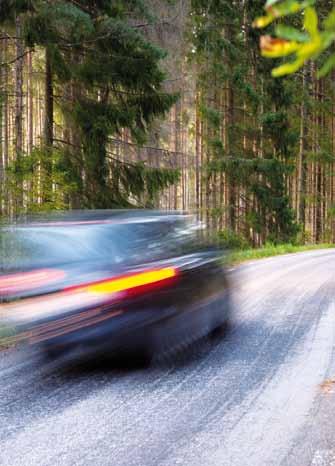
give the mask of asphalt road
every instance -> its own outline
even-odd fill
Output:
[[[12,352],[0,354],[0,464],[8,466],[61,465],[169,466],[173,465],[190,466],[335,466],[335,460],[335,371],[335,250],[326,250],[267,259],[243,266],[232,272],[235,285],[234,297],[235,307],[231,330],[224,339],[206,340],[198,343],[172,361],[158,364],[148,370],[121,371],[109,366],[106,361],[56,362],[46,364],[38,357],[22,352]]]

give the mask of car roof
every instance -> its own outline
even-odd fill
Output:
[[[60,211],[49,214],[32,215],[28,215],[20,217],[14,222],[9,225],[21,228],[67,226],[94,225],[149,222],[173,222],[184,219],[184,220],[193,218],[190,214],[184,212],[174,211],[164,211],[144,209],[133,209],[129,210],[88,210]],[[8,224],[3,227],[8,226]]]

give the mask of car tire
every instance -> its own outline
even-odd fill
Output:
[[[144,369],[150,367],[151,363],[152,363],[153,355],[149,348],[141,347],[126,349],[122,349],[117,353],[116,360],[117,365],[119,365],[123,368],[128,369]]]
[[[226,321],[221,324],[217,326],[210,332],[209,336],[211,340],[214,340],[219,339],[225,337],[228,333],[230,329],[230,322],[228,318]]]
[[[44,357],[46,360],[51,361],[56,359],[62,356],[67,352],[67,348],[63,346],[58,345],[54,345],[47,344],[43,345],[42,350]]]

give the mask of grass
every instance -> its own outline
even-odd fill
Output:
[[[0,350],[8,349],[9,348],[14,345],[14,341],[15,341],[13,338],[15,334],[15,329],[7,326],[4,326],[0,324]]]
[[[291,244],[285,244],[277,245],[269,244],[262,248],[257,249],[237,250],[232,252],[229,257],[229,262],[232,264],[237,264],[251,260],[255,260],[279,255],[287,254],[313,250],[335,248],[334,244],[324,243],[326,244],[309,245],[305,245],[299,246]]]

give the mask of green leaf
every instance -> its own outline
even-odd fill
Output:
[[[319,35],[318,26],[318,17],[315,8],[309,7],[305,10],[304,26],[306,30],[310,35],[313,39]]]
[[[266,15],[268,16],[263,16],[256,18],[256,19],[253,23],[253,27],[256,28],[260,28],[258,29],[264,28],[270,24],[275,20],[275,17],[271,15]]]
[[[310,6],[314,6],[316,2],[316,0],[306,0],[304,1],[303,1],[301,5],[303,10],[304,8],[305,10],[305,8]]]
[[[322,46],[321,37],[317,35],[316,39],[310,42],[300,46],[300,48],[297,52],[297,54],[303,61],[307,61],[311,58],[317,57],[322,51]]]
[[[281,17],[297,13],[304,10],[305,9],[314,5],[315,1],[316,0],[306,0],[302,2],[299,2],[295,0],[286,0],[279,4],[275,7],[270,7],[270,9],[271,13],[277,17]]]
[[[270,8],[274,5],[278,3],[279,3],[280,0],[269,0],[266,2],[265,9]],[[315,0],[306,0],[300,4],[302,8],[305,8],[306,6],[310,6],[315,4]],[[286,4],[289,4],[298,3],[298,2],[290,0],[287,1],[282,3]]]
[[[275,77],[281,77],[287,75],[292,74],[299,70],[303,65],[304,64],[304,60],[300,59],[298,59],[293,62],[284,64],[272,70],[272,76]]]
[[[327,30],[321,33],[321,35],[322,45],[324,50],[328,48],[335,40],[335,31],[329,31]]]
[[[267,0],[265,7],[265,9],[266,9],[279,2],[281,0]]]
[[[276,27],[276,36],[287,40],[299,42],[309,42],[309,35],[291,26],[281,24]]]
[[[277,0],[269,0],[266,4],[265,9],[268,15],[257,18],[253,23],[253,27],[258,28],[263,28],[267,26],[272,23],[275,19],[297,13],[301,11],[310,6],[314,5],[315,0],[306,0],[301,3],[295,0],[287,0],[280,2]]]
[[[321,78],[325,76],[334,68],[335,68],[335,53],[328,58],[322,67],[317,74],[318,78]]]
[[[262,54],[262,56],[275,58],[282,57],[295,53],[300,49],[301,45],[295,41],[288,41],[283,39],[277,38],[273,38],[270,36],[262,36],[260,45]]]
[[[327,29],[335,29],[335,9],[333,9],[330,13],[329,15],[324,22],[324,27]]]

